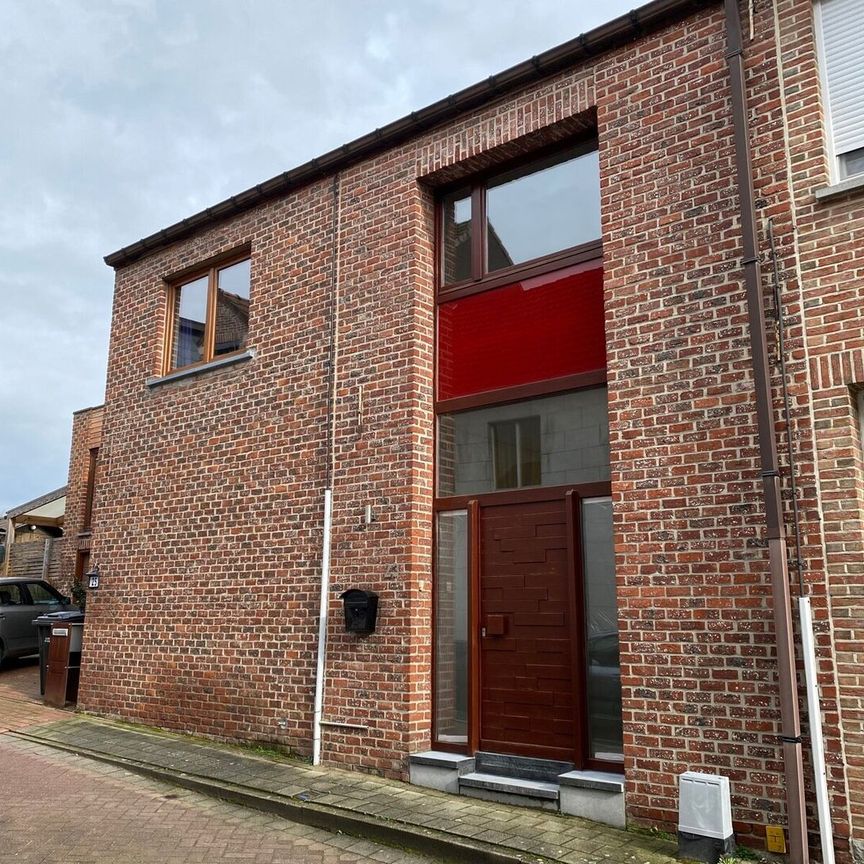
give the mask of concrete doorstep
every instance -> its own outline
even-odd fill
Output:
[[[450,795],[360,773],[328,768],[315,768],[295,760],[248,755],[243,748],[218,745],[183,736],[133,728],[106,721],[76,718],[7,734],[109,764],[177,786],[279,816],[295,822],[411,850],[443,860],[471,864],[600,864],[673,864],[676,846],[665,839],[623,831],[580,819]]]

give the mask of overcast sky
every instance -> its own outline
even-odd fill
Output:
[[[0,473],[0,512],[66,483],[72,411],[103,401],[113,277],[102,256],[240,191],[624,13],[638,2],[579,0],[188,0],[0,0]]]

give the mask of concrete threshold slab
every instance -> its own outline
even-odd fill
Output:
[[[399,823],[365,814],[360,815],[338,807],[322,805],[303,798],[309,793],[302,792],[289,796],[263,792],[250,787],[156,766],[127,757],[121,757],[71,745],[19,731],[5,733],[14,737],[122,768],[134,773],[206,795],[272,814],[302,824],[336,833],[340,833],[414,851],[461,864],[552,864],[556,860],[531,853],[524,853],[481,841],[457,837],[444,831]]]
[[[519,796],[557,801],[559,792],[557,784],[540,781],[529,780],[479,772],[464,774],[460,779],[460,784],[469,787]]]

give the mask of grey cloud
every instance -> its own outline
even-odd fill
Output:
[[[573,36],[629,8],[625,3],[595,4],[540,0],[528,4],[511,0],[294,0],[39,0],[5,0],[0,5],[0,102],[4,107],[0,145],[0,511],[65,483],[72,410],[102,401],[113,279],[101,256],[237,192]]]

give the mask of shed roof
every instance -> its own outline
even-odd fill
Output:
[[[9,519],[27,513],[29,513],[66,496],[68,486],[64,486],[51,492],[45,494],[37,498],[12,508],[5,513],[5,518]]]

